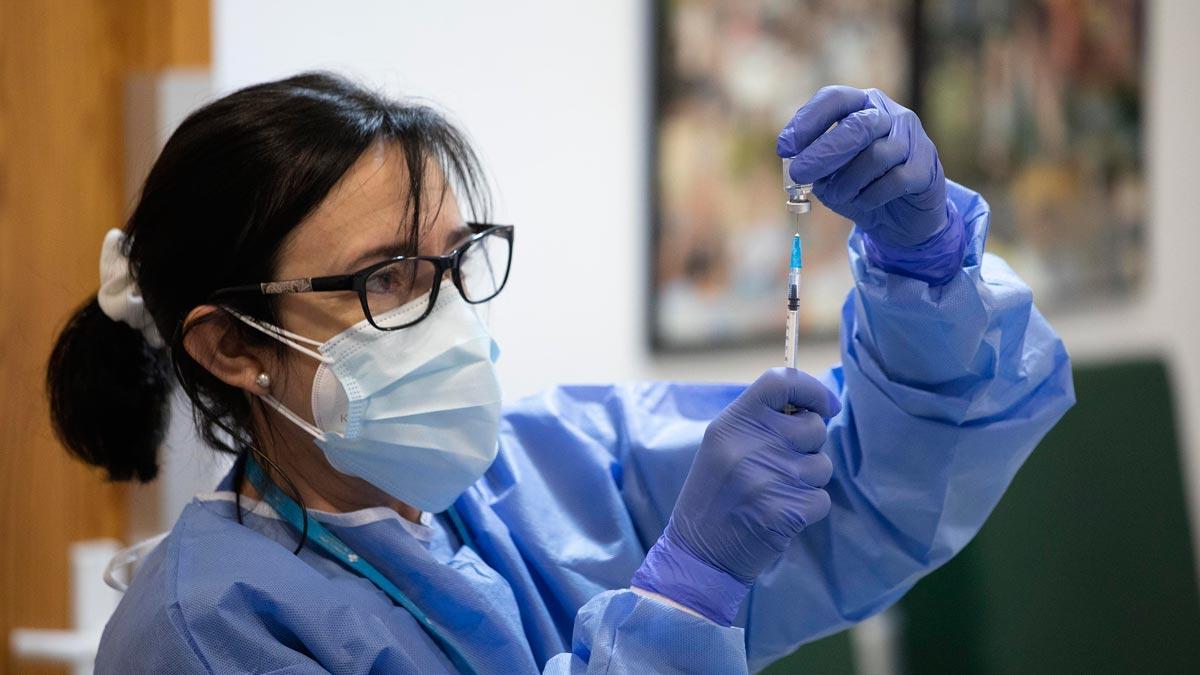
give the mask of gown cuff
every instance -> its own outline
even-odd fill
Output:
[[[637,595],[648,598],[674,608],[701,619],[708,621],[707,617],[692,609],[660,594],[635,586],[631,586],[630,590]]]
[[[921,280],[933,286],[945,284],[954,277],[962,266],[968,242],[968,237],[962,216],[952,199],[946,198],[947,225],[938,233],[925,242],[914,246],[900,246],[889,243],[882,239],[860,231],[860,235],[867,258],[872,265],[887,272]]]
[[[749,585],[695,557],[664,534],[649,551],[644,561],[632,579],[631,586],[658,594],[695,611],[720,626],[730,626],[749,589]]]

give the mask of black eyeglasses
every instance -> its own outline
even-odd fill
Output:
[[[444,273],[450,269],[452,281],[465,301],[472,304],[484,303],[496,297],[506,284],[510,268],[514,226],[479,223],[466,223],[472,234],[466,241],[443,256],[399,256],[369,266],[353,274],[293,279],[225,288],[214,293],[213,303],[231,295],[251,293],[270,295],[317,292],[353,291],[358,294],[366,319],[377,329],[387,331],[410,327],[428,316],[436,302]],[[406,307],[419,299],[423,302]],[[397,312],[403,306],[405,311]]]

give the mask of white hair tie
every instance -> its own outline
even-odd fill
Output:
[[[148,343],[157,350],[165,345],[153,320],[146,308],[143,299],[130,271],[127,249],[127,238],[122,230],[112,229],[105,235],[100,258],[100,286],[97,297],[100,308],[112,320],[124,323],[141,332]]]

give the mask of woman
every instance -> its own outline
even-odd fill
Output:
[[[878,92],[828,87],[800,110],[780,135],[777,150],[825,204],[857,222],[848,246],[856,282],[845,303],[841,364],[819,380],[792,369],[771,369],[748,386],[671,385],[563,387],[500,410],[494,344],[475,310],[503,290],[515,230],[487,223],[487,201],[474,155],[459,133],[428,108],[388,100],[333,75],[309,74],[240,90],[195,112],[174,133],[155,164],[126,228],[105,239],[100,293],[74,316],[59,338],[48,372],[54,423],[69,450],[118,479],[153,479],[173,380],[189,395],[204,438],[239,459],[215,494],[198,496],[140,567],[103,637],[96,668],[102,672],[413,672],[742,671],[762,668],[798,645],[879,612],[964,545],[982,524],[1022,461],[1073,400],[1066,351],[1031,303],[1030,292],[999,259],[982,254],[989,211],[979,196],[945,181],[935,150],[913,114]]]

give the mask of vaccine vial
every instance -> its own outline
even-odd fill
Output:
[[[797,215],[807,213],[811,210],[810,195],[812,191],[812,184],[798,184],[791,179],[789,169],[793,158],[782,158],[782,175],[787,196],[786,207],[787,211]]]

